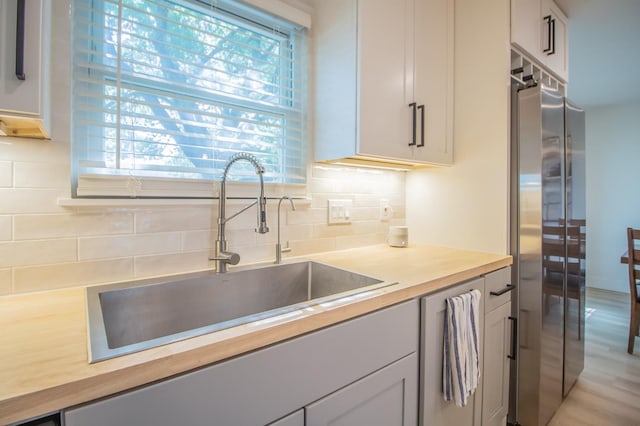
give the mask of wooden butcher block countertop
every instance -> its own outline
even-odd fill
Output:
[[[363,297],[306,307],[297,315],[284,315],[265,321],[258,321],[92,364],[88,364],[86,296],[84,287],[0,297],[0,425],[20,421],[126,390],[253,350],[438,290],[512,264],[511,256],[422,245],[405,248],[393,248],[383,245],[311,255],[305,258],[381,279],[399,283],[370,292]]]

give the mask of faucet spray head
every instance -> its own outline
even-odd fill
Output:
[[[263,234],[269,233],[269,229],[266,220],[266,198],[262,195],[258,200],[258,227],[254,230],[258,233]]]

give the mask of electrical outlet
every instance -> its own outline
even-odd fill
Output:
[[[381,199],[380,201],[379,220],[382,221],[389,221],[393,216],[393,210],[389,201],[389,200],[385,199]]]
[[[351,218],[352,200],[348,199],[329,199],[328,202],[328,224],[347,224],[351,223]]]

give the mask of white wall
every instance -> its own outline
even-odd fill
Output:
[[[410,228],[410,240],[444,246],[508,254],[508,209],[509,121],[509,28],[510,10],[508,0],[490,0],[479,2],[472,0],[455,0],[455,94],[454,165],[449,168],[441,168],[409,173],[407,179],[407,222]]]
[[[625,292],[629,293],[626,265],[620,264],[620,256],[626,249],[626,227],[640,228],[640,103],[620,105],[590,108],[586,112],[587,213],[587,286]]]

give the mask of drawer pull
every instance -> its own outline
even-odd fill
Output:
[[[506,285],[503,289],[496,291],[490,291],[490,295],[495,296],[499,296],[511,291],[515,288],[515,286],[510,284]]]

